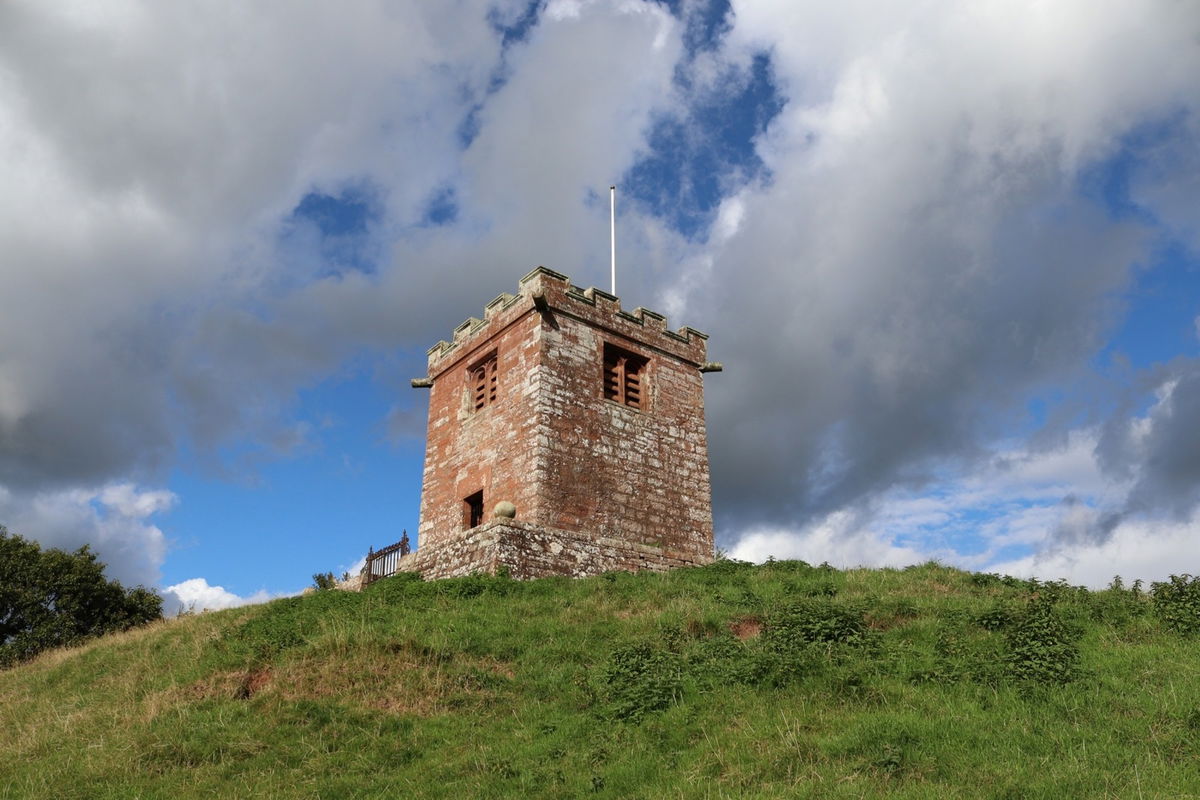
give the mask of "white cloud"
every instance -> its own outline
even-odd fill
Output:
[[[498,64],[500,45],[485,16],[491,2],[450,7],[352,2],[303,9],[270,2],[225,15],[200,3],[122,3],[120,13],[79,14],[28,1],[0,5],[0,156],[6,164],[5,190],[0,193],[0,371],[0,483],[40,486],[55,482],[96,483],[163,466],[183,435],[206,447],[249,426],[264,434],[279,424],[279,402],[300,382],[336,365],[350,346],[340,339],[277,330],[255,317],[291,288],[311,282],[323,266],[281,253],[278,236],[292,209],[311,190],[337,194],[350,185],[376,186],[388,210],[388,227],[414,224],[431,192],[453,174],[460,149],[455,130]],[[216,332],[231,331],[246,337],[236,342]]]
[[[95,489],[77,489],[24,492],[0,488],[0,521],[13,533],[38,542],[44,546],[72,551],[88,543],[107,568],[106,574],[126,585],[141,584],[151,586],[157,584],[168,547],[167,539],[162,530],[147,518],[171,507],[177,499],[173,493],[163,490],[146,490],[122,482]]]
[[[581,279],[607,255],[603,211],[587,201],[587,191],[607,186],[635,161],[654,110],[674,102],[671,80],[680,51],[678,23],[655,3],[579,3],[567,14],[545,14],[523,40],[504,49],[488,18],[515,20],[527,3],[381,4],[365,1],[302,9],[271,2],[224,15],[200,3],[124,3],[124,11],[89,19],[27,1],[0,6],[0,156],[8,166],[0,220],[0,484],[96,483],[159,472],[184,439],[204,450],[243,436],[267,443],[287,429],[286,402],[297,387],[321,378],[360,348],[426,347],[475,307],[460,291],[465,282],[489,298],[538,262],[560,267]],[[357,186],[381,206],[367,233],[372,251],[386,254],[369,273],[329,274],[329,264],[286,236],[292,211],[311,190],[335,195]],[[457,220],[443,229],[421,227],[430,198],[447,189],[460,210]],[[642,234],[632,224],[622,243],[630,254],[656,231]],[[463,130],[475,131],[464,153]]]
[[[142,519],[156,513],[168,510],[175,505],[178,498],[175,494],[167,490],[140,490],[131,483],[108,485],[98,493],[98,498],[101,503],[127,517],[135,519]]]
[[[1037,577],[1044,580],[1066,579],[1071,583],[1097,588],[1105,587],[1115,575],[1120,575],[1127,584],[1138,578],[1148,581],[1161,581],[1173,574],[1200,574],[1200,562],[1188,556],[1197,552],[1197,539],[1200,534],[1200,514],[1182,522],[1155,520],[1132,520],[1121,523],[1106,541],[1093,545],[1074,547],[1052,547],[1023,557],[991,564],[988,570],[1021,577]]]
[[[746,530],[731,548],[731,556],[759,562],[769,556],[799,558],[814,563],[826,560],[838,566],[899,566],[934,559],[966,569],[1069,582],[1101,589],[1118,573],[1126,580],[1163,580],[1170,574],[1200,570],[1188,560],[1200,531],[1200,509],[1185,520],[1122,514],[1134,482],[1106,480],[1096,457],[1099,430],[1076,430],[1057,447],[1023,451],[1009,447],[967,475],[956,475],[914,491],[894,490],[853,512],[841,510],[804,529]]]
[[[925,561],[934,556],[913,548],[897,544],[860,523],[850,512],[838,511],[817,523],[798,531],[761,529],[746,532],[729,551],[730,558],[756,562],[764,561],[769,557],[780,559],[800,559],[813,564],[827,562],[839,567],[873,566],[901,566]]]
[[[212,611],[265,602],[284,595],[272,594],[264,589],[245,597],[240,596],[228,591],[224,587],[211,585],[203,578],[192,578],[167,587],[162,590],[164,601],[164,615],[173,616],[184,611],[191,612]]]

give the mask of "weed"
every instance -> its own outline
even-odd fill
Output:
[[[607,693],[611,715],[616,719],[638,723],[648,714],[665,709],[678,700],[682,690],[682,661],[676,654],[642,643],[616,649],[610,656],[603,670],[603,686]]]
[[[766,629],[767,640],[777,649],[787,651],[815,643],[863,644],[870,633],[864,617],[864,609],[823,599],[813,599],[782,606],[769,616]]]
[[[919,676],[921,680],[949,685],[961,682],[992,684],[999,680],[1002,662],[1001,641],[987,631],[975,626],[968,617],[949,617],[939,627],[935,647],[935,668],[927,673]]]
[[[1077,643],[1080,634],[1065,622],[1054,606],[1055,595],[1048,594],[1034,597],[1006,631],[1008,651],[1005,661],[1009,675],[1019,681],[1059,684],[1070,682],[1077,675],[1079,655]]]
[[[975,624],[987,631],[998,631],[1008,628],[1013,622],[1017,615],[1015,610],[1009,603],[1001,602],[975,616],[974,620]]]
[[[1123,627],[1146,614],[1150,605],[1140,587],[1140,580],[1135,582],[1129,589],[1125,588],[1120,576],[1116,576],[1106,590],[1092,594],[1090,598],[1091,618],[1118,627]]]
[[[749,646],[728,634],[722,634],[695,643],[689,650],[685,658],[686,673],[700,685],[707,688],[714,688],[731,685],[756,685],[762,682],[771,669],[771,659],[765,658],[760,648]]]
[[[1001,587],[1031,591],[1035,582],[1021,579],[1008,575],[1001,575],[994,573],[971,573],[968,580],[974,587],[993,589]]]
[[[890,743],[884,743],[881,755],[873,761],[873,766],[877,768],[886,774],[892,775],[901,771],[904,765],[904,755],[903,751],[900,747]]]
[[[1155,582],[1151,584],[1151,591],[1155,613],[1167,628],[1180,634],[1191,634],[1200,633],[1200,576],[1184,575],[1170,575],[1168,582]]]
[[[814,571],[816,569],[803,560],[793,560],[787,559],[777,560],[772,556],[762,565],[761,569],[769,572],[785,574],[786,573],[805,573]]]

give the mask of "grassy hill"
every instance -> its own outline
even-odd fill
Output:
[[[54,653],[0,674],[0,798],[353,797],[823,797],[1200,797],[1200,584],[1180,581],[1149,596],[1134,587],[1099,592],[967,573],[933,564],[901,570],[837,570],[792,562],[719,564],[667,574],[611,574],[588,580],[546,579],[522,584],[502,577],[476,577],[429,583],[402,576],[380,582],[361,594],[323,592],[243,609],[185,617]]]

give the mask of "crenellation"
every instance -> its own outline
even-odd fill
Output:
[[[705,364],[705,344],[708,335],[686,325],[676,331],[668,330],[666,316],[640,306],[629,312],[622,310],[618,297],[595,287],[583,288],[573,285],[566,276],[544,267],[537,267],[520,280],[518,294],[502,293],[485,306],[482,320],[471,316],[455,329],[450,341],[441,340],[428,351],[430,373],[433,378],[436,369],[445,367],[444,361],[476,340],[496,335],[496,327],[511,324],[518,317],[537,312],[538,298],[545,303],[547,313],[558,312],[580,316],[584,321],[623,337],[638,340],[646,339],[647,332],[653,332],[655,340],[644,343],[693,363],[699,368]],[[565,346],[587,347],[585,342]]]
[[[501,294],[485,306],[484,311],[484,319],[489,320],[512,305],[519,301],[520,296],[505,292]]]
[[[480,329],[485,324],[485,320],[473,317],[470,317],[453,330],[453,340],[457,343],[463,340]]]

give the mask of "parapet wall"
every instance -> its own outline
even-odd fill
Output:
[[[660,548],[604,538],[592,539],[576,533],[510,520],[493,520],[464,533],[460,538],[434,546],[424,547],[402,558],[397,567],[398,571],[420,573],[425,580],[464,576],[475,573],[494,574],[503,566],[513,578],[523,580],[558,575],[585,577],[616,570],[633,571],[645,570],[664,571],[678,567],[710,563],[711,559],[698,559],[695,555],[676,553]]]
[[[698,368],[705,363],[707,335],[688,326],[673,331],[668,328],[665,316],[641,307],[628,312],[621,309],[619,298],[594,287],[585,289],[571,284],[568,277],[540,265],[520,280],[518,294],[503,293],[485,306],[482,318],[469,318],[456,328],[450,341],[441,340],[428,350],[429,377],[433,378],[471,351],[475,343],[489,338],[525,314],[546,308],[587,322],[592,325],[667,353]]]

